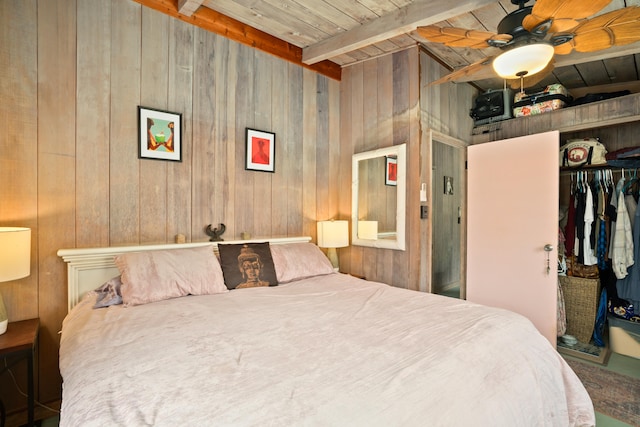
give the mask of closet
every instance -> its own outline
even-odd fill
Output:
[[[619,232],[625,223],[631,234],[632,248],[640,245],[640,233],[633,230],[637,205],[640,194],[640,159],[636,162],[628,162],[627,167],[595,166],[578,170],[562,169],[560,176],[560,207],[569,206],[573,196],[579,195],[588,185],[594,196],[596,215],[593,224],[593,232],[591,236],[591,243],[595,244],[595,258],[590,261],[600,268],[600,284],[607,289],[609,298],[620,297],[632,303],[637,307],[640,302],[640,278],[631,265],[640,261],[632,249],[628,253],[618,251],[612,255],[612,249],[616,247],[624,249],[625,242],[624,233]],[[598,137],[610,153],[624,148],[640,146],[640,121],[567,133],[563,135],[565,139],[593,137]],[[610,228],[608,221],[601,222],[599,216],[607,219],[619,217]],[[623,284],[616,285],[617,280],[629,275]],[[568,241],[568,249],[573,248],[573,242]],[[603,193],[606,203],[602,205]],[[580,253],[580,248],[572,252]],[[597,202],[600,195],[600,205]],[[608,260],[613,260],[613,266]]]
[[[595,344],[600,347],[604,346],[604,323],[600,323],[600,328],[596,328],[600,304],[606,304],[600,299],[615,293],[616,281],[611,258],[623,258],[625,245],[623,241],[628,235],[622,229],[629,221],[625,210],[618,210],[619,205],[626,206],[625,196],[637,204],[630,191],[637,179],[637,173],[605,167],[582,169],[565,169],[560,172],[563,196],[559,198],[558,263],[559,284],[562,294],[561,311],[564,315],[564,326],[559,333],[564,336],[559,343],[567,345],[570,351],[576,343],[589,344],[597,329]],[[603,361],[607,353],[593,349]],[[603,288],[607,289],[607,293],[602,293]],[[628,174],[628,179],[621,179]],[[619,219],[616,223],[616,212]]]
[[[472,140],[473,145],[527,135],[539,134],[552,130],[559,130],[559,144],[563,144],[568,139],[591,137],[598,137],[609,152],[632,146],[640,146],[640,93],[626,96],[596,103],[567,108],[540,115],[514,119],[475,128]],[[560,204],[567,204],[573,184],[575,189],[577,174],[562,169],[555,184],[559,199],[556,203],[556,213]],[[597,174],[599,179],[612,179],[617,182],[623,173],[621,168],[585,168],[587,180],[594,180]],[[624,169],[627,180],[634,180],[640,175],[640,171]],[[527,198],[526,194],[517,193],[509,195],[516,204],[520,198]],[[558,155],[549,160],[559,168],[559,145]],[[554,222],[558,224],[559,212]],[[630,190],[634,192],[635,181]],[[521,250],[515,246],[512,250]],[[541,166],[540,170],[547,170]],[[611,172],[602,172],[607,169]]]

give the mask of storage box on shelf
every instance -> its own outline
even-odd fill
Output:
[[[543,91],[529,94],[523,92],[519,92],[515,94],[513,105],[514,109],[513,113],[514,117],[520,117],[547,113],[570,105],[572,98],[565,87],[559,84],[553,84],[546,87]]]

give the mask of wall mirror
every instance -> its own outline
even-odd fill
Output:
[[[405,209],[406,187],[406,143],[385,148],[354,154],[352,160],[352,245],[401,250],[405,250]]]

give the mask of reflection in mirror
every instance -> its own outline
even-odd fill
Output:
[[[358,222],[358,227],[357,232],[360,239],[374,240],[378,240],[378,221],[367,221],[360,219]]]
[[[376,240],[380,238],[395,238],[396,232],[396,201],[397,197],[396,170],[393,175],[393,184],[387,184],[388,180],[385,167],[395,167],[396,163],[388,163],[389,156],[360,160],[358,165],[359,171],[358,184],[358,237],[362,239]],[[375,222],[376,234],[372,235]],[[396,161],[396,155],[392,159]]]
[[[394,146],[353,155],[352,210],[352,245],[405,250],[405,230],[404,226],[405,210],[406,164],[406,144]]]

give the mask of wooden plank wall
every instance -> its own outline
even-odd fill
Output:
[[[467,142],[471,142],[471,134],[473,127],[473,120],[468,116],[474,99],[477,95],[477,89],[467,84],[457,84],[451,83],[429,86],[430,82],[434,81],[450,72],[430,57],[427,52],[420,50],[420,93],[421,125],[423,129],[432,129],[450,137]]]
[[[341,269],[370,279],[410,289],[427,290],[431,274],[424,259],[431,256],[428,221],[419,219],[419,191],[421,182],[431,185],[431,148],[424,136],[426,129],[431,128],[453,137],[469,141],[473,122],[467,115],[476,91],[471,86],[451,84],[427,87],[428,83],[448,72],[416,47],[403,51],[343,68],[341,95],[341,137],[343,154],[340,161],[344,171],[343,182],[350,178],[351,171],[349,158],[352,154],[406,142],[408,163],[407,168],[406,251],[400,251],[353,246],[339,250]],[[350,192],[343,188],[341,192],[341,219],[347,219],[350,212]]]
[[[419,140],[418,56],[416,47],[363,62],[343,69],[341,97],[341,182],[351,182],[351,156],[355,153],[406,143],[408,153],[417,152]],[[406,251],[401,251],[354,246],[338,250],[342,270],[396,286],[408,288],[413,283],[417,283],[418,248],[415,240],[407,239],[408,246]],[[340,219],[349,219],[351,211],[351,195],[350,186],[343,186],[340,192]],[[417,156],[408,155],[408,193],[414,192],[417,187]],[[418,221],[416,200],[409,200],[407,210],[407,236]]]
[[[430,289],[434,268],[437,275],[441,271],[446,271],[448,265],[460,265],[457,260],[442,254],[444,252],[450,254],[464,258],[464,250],[461,254],[451,247],[453,241],[458,241],[460,229],[455,233],[442,224],[434,227],[434,220],[448,216],[457,218],[457,206],[465,206],[464,200],[456,198],[456,204],[449,200],[443,200],[444,196],[441,191],[432,192],[433,184],[432,179],[443,180],[442,176],[438,175],[438,170],[459,170],[453,176],[454,180],[461,182],[466,180],[466,171],[457,169],[452,163],[447,168],[446,157],[440,158],[434,154],[434,148],[428,130],[439,132],[445,136],[469,143],[473,126],[473,121],[468,114],[478,90],[467,84],[445,84],[429,86],[429,83],[447,74],[449,71],[429,57],[428,53],[420,50],[420,91],[421,125],[422,129],[420,153],[421,162],[420,171],[420,181],[427,184],[428,200],[425,204],[429,210],[429,218],[420,222],[419,232],[421,243],[419,289],[425,291]],[[464,275],[464,271],[454,267],[449,272],[454,277]],[[446,265],[433,266],[431,261]],[[465,226],[466,222],[463,216],[461,227]],[[435,188],[439,188],[440,182],[435,182]],[[439,253],[434,261],[433,253]]]
[[[39,343],[39,400],[46,403],[60,398],[61,383],[58,371],[58,335],[66,310],[66,269],[56,252],[62,248],[174,242],[175,234],[184,234],[187,241],[207,241],[203,228],[208,224],[226,223],[225,240],[237,239],[243,231],[255,236],[316,236],[316,220],[337,216],[343,207],[338,183],[343,148],[340,144],[340,83],[321,75],[125,0],[0,0],[0,90],[3,125],[0,131],[0,226],[19,225],[33,228],[31,277],[0,285],[11,322],[40,316],[42,326]],[[137,105],[178,112],[183,114],[183,159],[181,163],[138,159]],[[245,127],[276,132],[276,173],[245,171]],[[26,407],[7,375],[0,377],[0,397],[10,411]],[[25,390],[23,374],[18,377]]]

